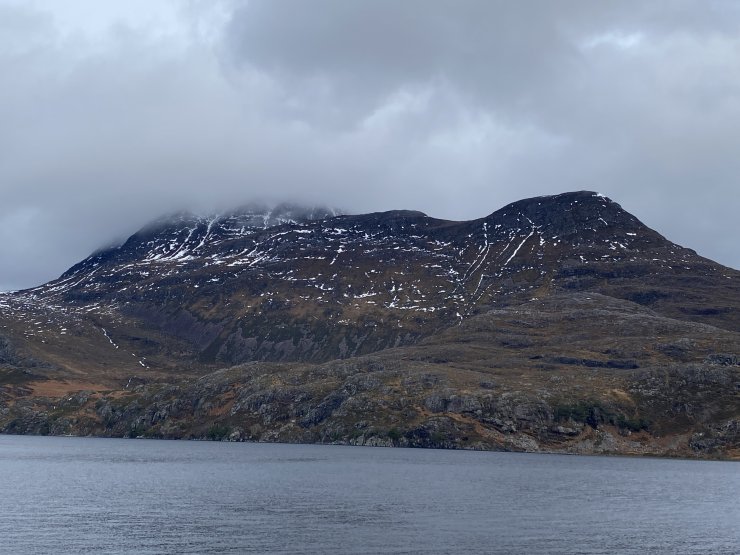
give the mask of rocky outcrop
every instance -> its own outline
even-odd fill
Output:
[[[354,445],[615,454],[642,454],[725,458],[740,449],[740,424],[736,388],[740,383],[740,372],[736,368],[706,364],[633,372],[603,386],[583,388],[584,380],[571,383],[549,379],[546,386],[521,390],[521,385],[500,376],[496,384],[469,380],[461,387],[461,376],[438,370],[419,371],[412,363],[400,363],[381,358],[360,359],[316,366],[278,367],[254,363],[214,373],[188,384],[141,384],[129,391],[107,393],[84,391],[61,399],[21,398],[0,410],[0,431],[7,433],[63,434],[135,437],[180,438],[244,441],[333,443]]]

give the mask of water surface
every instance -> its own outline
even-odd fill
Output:
[[[563,554],[650,553],[737,554],[740,550],[740,467],[739,463],[351,447],[220,443],[202,442],[0,436],[0,553],[58,553],[559,553]]]

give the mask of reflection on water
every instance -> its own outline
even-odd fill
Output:
[[[386,553],[697,553],[734,554],[740,552],[740,467],[737,463],[348,447],[0,436],[0,553]]]

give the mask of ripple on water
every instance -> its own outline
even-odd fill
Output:
[[[0,436],[0,553],[428,553],[692,553],[735,554],[740,546],[740,468],[737,463],[346,447]]]

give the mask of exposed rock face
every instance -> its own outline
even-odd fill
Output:
[[[345,217],[330,211],[284,206],[272,211],[254,206],[208,219],[182,214],[151,224],[121,245],[94,254],[52,282],[33,290],[0,296],[0,430],[18,433],[63,433],[274,441],[342,442],[351,444],[725,456],[737,454],[740,273],[712,262],[666,240],[610,200],[590,191],[521,200],[474,222],[448,222],[407,210]]]
[[[711,354],[704,360],[710,364],[726,366],[736,366],[740,365],[740,357],[734,354]]]
[[[0,337],[0,364],[13,365],[17,365],[22,363],[22,359],[19,358],[15,350],[9,341],[9,340],[1,336]]]

